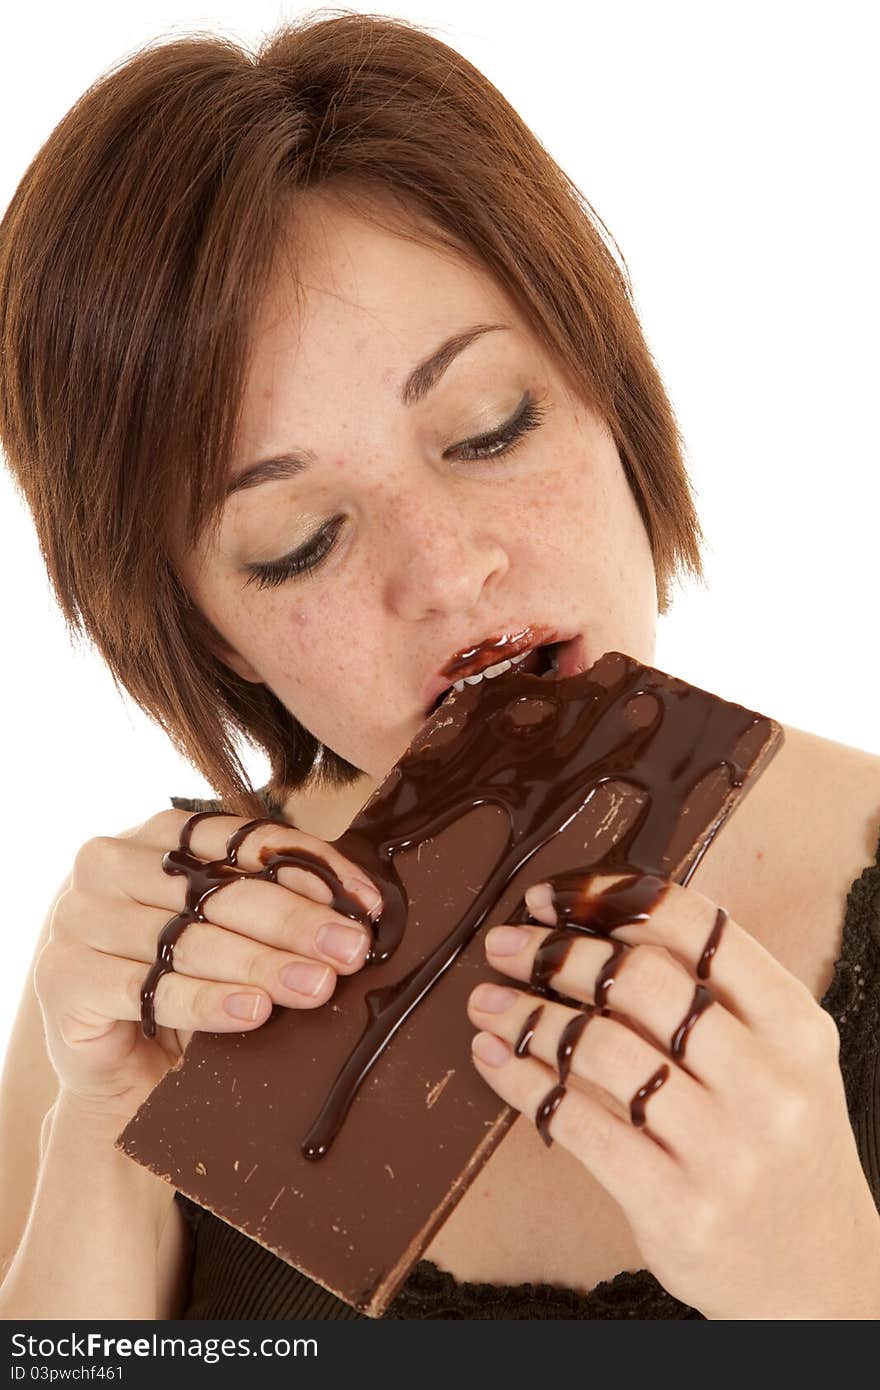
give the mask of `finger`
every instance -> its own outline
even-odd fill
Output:
[[[202,862],[220,862],[233,852],[236,867],[250,873],[263,872],[272,856],[284,853],[302,857],[329,871],[344,891],[357,899],[358,904],[375,920],[381,912],[382,900],[379,890],[362,869],[344,857],[331,845],[279,821],[246,821],[238,817],[219,813],[208,813],[199,819],[185,812],[170,810],[152,818],[137,835],[137,842],[146,849],[157,847],[161,854],[177,849],[188,822],[194,821],[189,833],[189,851]],[[330,903],[333,894],[312,869],[277,868],[277,880],[319,900]],[[253,827],[239,841],[240,833],[249,826]]]
[[[362,967],[373,938],[367,928],[282,886],[237,875],[220,889],[205,898],[200,909],[206,921],[276,949],[324,961],[341,973],[350,973]],[[64,929],[79,935],[97,949],[137,959],[152,959],[156,953],[159,933],[172,916],[183,911],[185,904],[185,885],[182,878],[157,872],[152,852],[133,848],[125,866],[130,892],[116,897],[82,892],[73,899],[59,919]],[[132,884],[140,890],[139,871],[151,880],[142,887],[154,895],[151,902],[131,898]],[[202,930],[192,934],[195,922],[184,929],[187,954],[197,942],[209,941]],[[209,954],[206,950],[195,963],[194,973],[208,973]],[[165,908],[157,908],[155,900],[164,901]],[[254,950],[244,945],[239,950]]]
[[[646,1132],[617,1117],[596,1099],[570,1087],[559,1088],[554,1072],[539,1060],[530,1057],[517,1059],[503,1041],[493,1038],[506,1055],[498,1066],[480,1058],[481,1039],[492,1039],[494,1034],[482,1032],[474,1038],[473,1062],[482,1077],[502,1099],[535,1122],[546,1140],[557,1141],[580,1160],[624,1209],[632,1205],[634,1179],[638,1182],[640,1199],[649,1203],[669,1199],[678,1172],[676,1161]],[[553,1109],[561,1089],[563,1094]]]
[[[115,894],[145,905],[166,907],[169,913],[182,911],[185,905],[188,885],[185,875],[165,873],[162,860],[170,846],[145,843],[130,837],[99,837],[85,844],[78,854],[75,869],[75,883],[83,892],[106,895]],[[277,884],[313,901],[327,905],[332,904],[333,892],[315,874],[294,867],[281,867],[277,874]],[[229,884],[242,876],[230,874]],[[225,886],[209,896],[213,897],[225,891]]]
[[[749,1030],[723,1007],[704,986],[698,985],[679,962],[662,946],[642,944],[634,946],[584,935],[571,928],[564,932],[541,927],[505,926],[490,929],[485,938],[488,962],[497,970],[531,986],[546,987],[570,999],[610,1007],[635,1025],[649,1041],[713,1089],[720,1090],[728,1076],[731,1056],[748,1066],[757,1059],[757,1044]],[[552,970],[544,968],[548,959]]]
[[[200,911],[207,920],[276,946],[324,959],[345,973],[362,965],[372,939],[369,931],[329,906],[333,894],[313,875],[294,869],[281,869],[278,884],[232,873],[224,883],[201,899]],[[98,853],[102,862],[79,876],[83,897],[114,903],[114,913],[126,902],[145,907],[164,907],[168,918],[183,911],[188,897],[186,876],[163,872],[161,858],[153,848],[109,839]],[[129,949],[95,940],[90,931],[89,939],[95,945],[134,956],[142,954],[139,938],[129,941]]]
[[[381,910],[382,900],[380,891],[363,871],[340,854],[332,845],[282,823],[258,821],[236,846],[235,865],[249,872],[257,872],[264,869],[270,856],[283,854],[302,855],[320,862],[336,876],[345,891],[354,895],[375,920]],[[209,860],[224,859],[230,852],[230,843],[247,824],[236,817],[213,815],[194,825],[190,839],[190,850],[197,858]]]
[[[551,1068],[562,1085],[572,1076],[599,1088],[614,1101],[621,1119],[644,1124],[648,1132],[684,1162],[694,1134],[708,1133],[713,1126],[715,1107],[711,1092],[612,1014],[591,1009],[575,1010],[551,1001],[543,1001],[523,991],[484,982],[470,994],[468,1015],[475,1027],[493,1032],[510,1046],[516,1056],[533,1056]],[[647,1095],[645,1085],[665,1068],[668,1076]]]
[[[192,921],[185,926],[173,947],[173,970],[188,976],[257,987],[267,992],[274,1003],[289,1007],[313,1006],[316,999],[325,1003],[335,988],[335,974],[351,974],[363,965],[369,943],[368,933],[350,923],[324,923],[357,938],[357,955],[346,964],[329,958],[324,959],[303,932],[308,950],[298,951],[282,939],[280,950],[252,938],[211,924]],[[144,976],[157,956],[157,943],[168,918],[162,910],[129,905],[116,908],[113,900],[107,900],[108,909],[90,914],[88,944],[93,950],[140,962]],[[311,934],[321,942],[323,926]],[[69,924],[62,935],[73,936]],[[313,909],[319,918],[321,909]],[[259,932],[266,934],[261,923]]]
[[[69,1046],[99,1036],[117,1021],[141,1022],[140,992],[144,977],[143,968],[135,962],[58,943],[50,961],[41,967],[40,996],[59,1020],[60,1033]],[[270,1016],[272,1005],[268,995],[256,990],[235,988],[226,983],[202,980],[170,972],[160,978],[153,998],[157,1026],[189,1031],[235,1032],[258,1027]]]
[[[557,918],[557,907],[545,905],[551,894],[564,921],[613,933],[613,939],[629,944],[652,943],[666,947],[698,980],[707,983],[726,1009],[754,1031],[775,1037],[787,1036],[793,1018],[811,1014],[816,1003],[806,986],[782,966],[768,950],[724,910],[693,888],[650,876],[583,876],[578,886],[569,875],[556,894],[553,881],[525,894],[531,912],[533,902],[543,924]]]

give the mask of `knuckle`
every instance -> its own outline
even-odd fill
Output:
[[[575,1151],[582,1150],[600,1158],[612,1149],[610,1127],[600,1121],[598,1108],[576,1103],[578,1098],[572,1091],[568,1091],[559,1106],[551,1121],[550,1129],[553,1134],[554,1123],[561,1130],[565,1131],[567,1146],[575,1146]]]
[[[839,1060],[840,1048],[840,1036],[837,1025],[832,1015],[821,1006],[813,1009],[809,1026],[804,1030],[810,1035],[806,1042],[809,1055],[818,1060],[830,1059],[835,1062]]]
[[[74,857],[72,869],[72,882],[75,884],[82,881],[88,881],[94,870],[96,863],[100,861],[102,853],[102,839],[98,837],[87,840],[78,849]]]
[[[81,919],[81,912],[82,894],[71,886],[60,895],[55,904],[50,923],[50,939],[55,941],[68,938],[74,934]]]
[[[47,1002],[56,992],[58,979],[62,980],[69,976],[69,967],[70,951],[66,944],[56,938],[48,940],[35,960],[32,976],[35,992],[41,1004]]]
[[[800,1065],[822,1064],[829,1060],[835,1061],[839,1058],[840,1039],[836,1023],[830,1013],[817,1004],[809,990],[802,986],[802,1007],[791,1010],[787,1039],[789,1049],[794,1052]]]
[[[296,896],[291,895],[290,902],[285,904],[285,909],[281,921],[281,931],[283,939],[291,945],[302,940],[304,946],[306,942],[303,931],[305,916],[305,911],[301,902]]]
[[[670,880],[656,915],[662,920],[664,939],[668,939],[673,946],[684,946],[692,934],[693,928],[702,926],[708,921],[710,925],[718,908],[694,888],[687,888]]]
[[[600,1018],[593,1019],[591,1028],[587,1028],[587,1033],[594,1032],[587,1054],[590,1058],[590,1070],[606,1075],[622,1073],[626,1075],[636,1072],[645,1065],[645,1044],[625,1024]]]
[[[176,846],[179,841],[180,831],[191,813],[173,808],[164,808],[147,818],[140,824],[126,831],[116,838],[124,840],[133,840],[153,845]]]
[[[265,987],[265,983],[271,972],[267,966],[267,960],[268,954],[265,948],[254,945],[243,953],[241,972],[245,983],[252,985],[259,985]]]
[[[198,962],[213,958],[209,936],[210,928],[197,921],[189,921],[178,936],[173,949],[174,970],[178,973],[192,977],[199,974]],[[156,944],[154,949],[158,952],[158,936],[153,933]]]
[[[126,852],[127,847],[118,837],[108,836],[98,836],[91,839],[81,846],[76,855],[74,861],[72,881],[74,886],[85,886],[99,881],[109,876]]]
[[[217,1012],[217,1000],[218,986],[209,982],[203,981],[196,984],[193,990],[191,1002],[192,1017],[196,1020],[204,1019],[209,1020],[213,1019]],[[170,974],[162,977],[159,983],[159,990],[165,983],[167,993],[171,992],[174,983]]]
[[[628,979],[628,986],[637,990],[640,995],[657,993],[668,985],[670,966],[670,956],[664,947],[646,943],[634,946],[626,959],[625,969],[621,973],[621,980]]]

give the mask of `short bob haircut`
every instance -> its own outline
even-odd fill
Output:
[[[463,255],[495,277],[582,400],[610,429],[652,546],[661,615],[680,570],[702,580],[701,534],[675,416],[634,310],[629,269],[611,253],[594,210],[490,81],[464,58],[424,28],[388,16],[313,11],[274,33],[253,53],[222,37],[195,35],[148,46],[96,82],[61,121],[29,166],[0,225],[0,444],[33,518],[48,573],[71,636],[91,639],[120,687],[161,727],[235,815],[266,814],[240,755],[241,737],[269,755],[268,793],[278,803],[312,777],[332,786],[352,783],[359,771],[316,740],[265,686],[243,681],[216,652],[217,633],[189,599],[174,563],[174,538],[189,546],[218,522],[232,465],[254,323],[299,194],[324,186],[382,225],[382,206],[401,209],[386,229]]]

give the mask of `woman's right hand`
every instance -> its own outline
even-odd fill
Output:
[[[269,1018],[273,1005],[312,1009],[329,1001],[338,977],[361,969],[372,939],[368,929],[332,911],[330,890],[311,872],[289,867],[279,868],[276,882],[238,877],[208,895],[201,909],[207,921],[187,924],[174,947],[174,970],[161,976],[154,994],[156,1036],[147,1040],[141,1028],[140,990],[157,953],[158,936],[174,914],[184,911],[188,879],[162,870],[164,852],[178,848],[180,832],[191,813],[166,809],[129,834],[91,839],[79,850],[68,889],[58,899],[50,924],[49,938],[35,965],[34,982],[43,1015],[49,1055],[67,1101],[93,1114],[110,1115],[124,1125],[179,1056],[194,1031],[239,1032],[254,1030]],[[283,824],[260,824],[243,840],[237,855],[238,868],[261,871],[260,850],[301,850],[321,858],[375,921],[382,897],[363,872],[326,843]],[[247,821],[227,815],[208,817],[193,825],[190,853],[206,862],[225,858],[227,841]]]

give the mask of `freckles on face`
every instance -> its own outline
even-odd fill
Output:
[[[244,413],[242,463],[296,453],[311,459],[295,477],[238,493],[221,543],[193,596],[230,648],[230,663],[247,679],[263,682],[309,731],[348,761],[378,777],[386,772],[410,741],[424,712],[424,687],[456,651],[516,624],[537,623],[585,633],[594,658],[612,647],[649,657],[646,614],[653,571],[646,536],[612,440],[596,418],[568,393],[548,359],[491,280],[430,249],[341,216],[323,226],[319,254],[304,241],[298,263],[305,292],[300,300],[280,281],[257,336]],[[321,568],[262,587],[243,583],[248,566],[279,562],[314,543],[341,515],[344,538]],[[495,325],[461,354],[416,405],[400,399],[403,385],[428,352],[477,325]],[[497,433],[527,395],[547,407],[542,421],[508,457],[466,457],[465,443]]]

